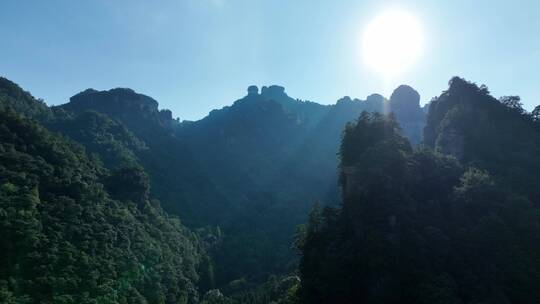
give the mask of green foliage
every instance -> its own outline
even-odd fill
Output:
[[[178,122],[172,118],[171,112],[167,110],[158,110],[158,101],[129,89],[118,88],[107,91],[98,91],[89,89],[71,97],[70,102],[59,107],[55,107],[55,112],[66,112],[69,118],[63,118],[49,124],[47,126],[83,144],[89,152],[98,154],[108,168],[142,166],[148,175],[153,195],[159,199],[167,211],[181,216],[184,222],[192,227],[220,224],[215,219],[227,210],[225,205],[226,201],[213,184],[203,172],[186,143],[175,135],[175,131],[179,126]]]
[[[293,269],[294,262],[289,240],[296,224],[302,222],[309,207],[298,185],[287,185],[288,189],[279,190],[284,180],[278,176],[285,173],[285,163],[292,149],[289,145],[297,145],[299,141],[296,135],[304,131],[290,113],[286,113],[280,104],[269,100],[246,100],[196,123],[179,128],[170,117],[165,116],[157,108],[157,102],[125,88],[101,92],[89,90],[72,97],[70,102],[54,110],[65,110],[68,117],[47,124],[48,127],[82,143],[89,152],[98,154],[108,168],[113,168],[127,158],[128,166],[141,165],[148,174],[153,195],[159,198],[166,210],[178,214],[190,227],[219,226],[225,230],[219,241],[208,248],[216,260],[204,266],[202,285],[204,290],[226,285],[231,281],[244,277],[250,282],[243,288],[254,286],[253,282],[264,282],[272,273],[286,273]],[[129,129],[129,133],[144,142],[145,149],[135,149],[131,139],[114,126],[117,122]],[[287,100],[298,106],[288,110],[295,111],[304,103]],[[310,102],[309,107],[320,109],[325,107]]]
[[[479,88],[469,83],[453,80],[450,90],[444,93],[430,109],[426,131],[428,143],[438,143],[438,153],[424,147],[414,152],[400,135],[393,118],[363,113],[357,123],[348,125],[344,133],[341,148],[341,185],[343,193],[343,206],[337,209],[314,210],[306,227],[302,228],[298,243],[302,254],[299,268],[301,282],[298,294],[300,303],[535,303],[540,301],[540,294],[536,286],[540,283],[540,242],[540,208],[536,203],[535,189],[516,184],[512,179],[515,168],[531,179],[536,166],[529,162],[538,158],[534,145],[536,136],[526,115],[505,107],[495,100],[493,104],[496,112],[484,112],[490,105],[480,110],[475,105],[485,102],[474,98],[489,96],[486,87]],[[494,134],[486,133],[483,143],[490,145],[479,153],[479,147],[466,147],[471,143],[468,138],[462,141],[447,136],[476,136],[476,130],[471,128],[473,118],[469,113],[475,113],[476,127],[485,128],[484,120],[492,123],[492,130],[506,131],[507,121],[495,121],[493,117],[499,114],[523,129],[520,137],[527,140],[530,150],[517,154],[509,149],[495,145],[499,141]],[[466,152],[457,154],[461,160],[468,160],[463,167],[454,156],[446,156],[440,152],[455,151],[463,142]],[[456,97],[455,88],[470,91],[467,103],[454,106],[441,101],[454,102],[467,100],[464,96]],[[493,153],[504,153],[496,157],[506,158],[503,163],[492,163]],[[435,129],[431,124],[435,121],[440,122]],[[503,135],[511,144],[516,142]],[[458,126],[458,121],[466,126]]]
[[[147,145],[124,127],[122,124],[107,117],[107,116],[94,111],[86,111],[76,115],[67,113],[58,108],[54,108],[55,118],[46,121],[45,126],[52,131],[59,132],[83,145],[86,149],[88,153],[93,153],[99,156],[100,160],[109,168],[114,168],[138,165],[140,161],[136,155],[148,149]]]
[[[208,225],[222,227],[224,232],[219,245],[210,248],[215,261],[206,274],[207,288],[226,286],[231,281],[246,277],[246,288],[265,281],[270,274],[291,272],[296,262],[290,243],[295,226],[304,221],[312,201],[319,200],[334,202],[339,198],[335,173],[339,135],[345,123],[354,118],[363,110],[384,112],[386,100],[381,96],[369,96],[367,101],[345,98],[333,106],[325,106],[312,102],[296,100],[286,95],[282,86],[263,87],[259,95],[257,88],[251,87],[246,97],[235,102],[232,106],[210,112],[208,117],[196,122],[179,124],[167,110],[159,110],[157,101],[128,89],[114,89],[107,91],[86,90],[72,97],[69,103],[53,108],[57,118],[45,125],[83,144],[88,152],[97,154],[107,168],[142,166],[148,174],[153,196],[159,198],[166,210],[179,215],[186,224],[194,228]],[[418,104],[418,93],[412,97],[406,94],[396,94],[390,107],[409,123],[419,115],[423,116]],[[137,141],[145,144],[140,150]]]
[[[454,155],[465,165],[471,165],[487,171],[505,181],[499,185],[510,190],[527,196],[531,201],[540,202],[540,190],[536,185],[540,184],[540,161],[538,161],[540,153],[540,128],[538,123],[534,121],[534,115],[525,113],[521,108],[519,97],[509,96],[501,98],[502,103],[488,94],[487,88],[479,86],[456,77],[451,80],[449,89],[439,97],[433,100],[429,108],[428,122],[425,131],[425,141],[427,145],[443,153]]]
[[[254,289],[233,294],[229,298],[231,302],[229,303],[248,304],[262,304],[266,303],[283,304],[292,304],[297,303],[296,291],[299,285],[299,280],[297,276],[286,276],[280,277],[274,276],[270,276],[268,280]]]
[[[81,147],[52,134],[40,126],[7,109],[1,109],[0,114],[0,233],[3,237],[0,247],[0,297],[2,303],[191,303],[197,302],[198,265],[205,255],[196,235],[183,227],[177,219],[168,216],[155,204],[148,200],[148,181],[142,169],[123,168],[112,175],[98,163],[87,157]]]
[[[363,101],[345,97],[332,107],[290,99],[281,87],[266,88],[260,95],[252,88],[246,97],[198,122],[180,124],[151,98],[127,89],[80,92],[65,106],[49,108],[8,80],[0,79],[0,232],[4,237],[0,259],[0,303],[198,303],[388,303],[538,303],[540,224],[540,187],[540,136],[537,108],[530,115],[522,109],[519,97],[492,98],[486,88],[454,77],[449,89],[431,103],[424,135],[425,147],[414,150],[404,134],[416,145],[425,118],[418,105],[419,95],[411,87],[401,86],[389,101],[376,94]],[[342,207],[317,207],[307,216],[312,201],[335,201],[339,196],[335,174],[337,149],[340,157],[339,176],[343,202]],[[300,251],[299,280],[294,276],[271,276],[293,272],[297,262],[290,247],[295,224],[308,220],[298,228],[293,240]],[[179,215],[185,224],[199,228],[195,235],[160,209],[161,202],[150,198],[158,197],[166,210]],[[396,117],[360,111],[394,112]],[[348,124],[339,140],[344,124],[359,115],[358,121]],[[49,131],[57,132],[84,146],[78,145]]]
[[[107,180],[106,187],[110,195],[117,200],[126,200],[137,203],[139,205],[143,204],[148,201],[150,189],[149,181],[148,177],[142,168],[136,167],[127,167],[116,170]]]
[[[532,119],[536,122],[540,122],[540,106],[536,106],[531,113],[531,115]]]
[[[29,93],[23,90],[16,84],[5,78],[0,77],[0,107],[9,107],[16,111],[20,114],[30,118],[41,119],[46,119],[51,117],[51,111],[42,100],[37,100]]]
[[[523,105],[519,96],[504,96],[499,98],[500,103],[513,110],[521,114],[522,114],[526,111],[523,109]]]

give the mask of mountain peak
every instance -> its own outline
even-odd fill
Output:
[[[259,94],[259,90],[257,86],[256,85],[252,85],[250,86],[249,86],[247,90],[248,94],[248,96],[252,96],[257,95]]]
[[[401,85],[395,89],[391,96],[389,101],[390,109],[397,117],[399,123],[403,129],[404,135],[406,135],[413,144],[418,144],[422,138],[422,134],[425,123],[425,115],[423,111],[420,107],[420,94],[414,89],[407,85]]]
[[[98,93],[99,91],[92,88],[89,88],[85,90],[75,95],[75,96],[78,95],[88,95]]]
[[[262,95],[263,94],[268,93],[266,94],[276,93],[283,94],[285,90],[286,89],[282,86],[276,85],[271,85],[269,86],[263,86],[261,90]]]
[[[261,96],[266,99],[273,99],[277,101],[286,98],[288,98],[288,96],[285,92],[285,87],[276,85],[272,85],[268,87],[264,86],[261,89]]]
[[[420,100],[420,96],[418,92],[410,86],[406,85],[401,85],[394,90],[390,98],[391,103],[397,106],[406,106],[419,107]]]
[[[371,103],[381,103],[381,104],[385,102],[385,97],[382,96],[382,95],[375,93],[366,97],[366,102]]]
[[[88,109],[90,108],[96,110],[124,110],[136,108],[152,112],[158,112],[158,102],[149,96],[137,93],[133,90],[128,88],[115,88],[107,91],[98,91],[94,89],[87,89],[71,97],[69,103],[64,105],[67,108],[74,110]]]
[[[116,88],[105,91],[99,91],[92,89],[85,90],[71,97],[70,102],[60,106],[64,109],[78,113],[90,110],[96,111],[107,115],[122,122],[131,127],[140,125],[140,120],[149,120],[168,128],[177,124],[177,121],[173,119],[171,111],[158,109],[159,104],[156,100],[146,95],[140,94],[129,88]]]

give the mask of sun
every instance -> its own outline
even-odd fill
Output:
[[[367,26],[363,34],[362,41],[362,51],[364,63],[379,73],[386,78],[392,78],[402,73],[412,66],[419,58],[422,54],[424,41],[424,34],[420,23],[416,17],[405,11],[399,10],[389,10],[374,18]]]

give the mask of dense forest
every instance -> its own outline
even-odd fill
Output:
[[[307,214],[315,201],[324,201],[332,205],[339,201],[339,191],[337,187],[337,162],[336,155],[341,133],[345,123],[354,119],[363,111],[395,112],[409,128],[405,129],[418,143],[425,120],[418,93],[412,87],[400,86],[388,100],[379,95],[373,95],[364,100],[343,98],[334,105],[322,105],[314,102],[298,100],[288,96],[282,86],[261,87],[250,86],[245,97],[222,109],[214,110],[201,120],[192,122],[174,120],[170,111],[159,109],[156,100],[128,89],[114,89],[107,91],[86,90],[72,97],[68,103],[52,109],[56,112],[68,113],[72,117],[68,122],[63,118],[47,125],[85,145],[89,151],[99,154],[101,159],[111,159],[111,149],[126,151],[122,155],[134,155],[149,174],[153,192],[167,211],[178,215],[190,228],[203,228],[213,243],[210,249],[215,262],[215,287],[236,290],[255,286],[266,281],[269,275],[289,273],[295,270],[295,256],[290,244],[296,226],[304,222]],[[81,134],[74,134],[80,130],[104,128],[102,122],[73,129],[70,124],[90,123],[88,112],[99,112],[126,127],[144,146],[139,145],[118,131],[114,136],[116,149],[105,145],[106,140],[101,139],[99,148]],[[231,282],[242,282],[241,287],[226,286]],[[84,132],[90,137],[95,131]],[[214,233],[219,228],[219,237]]]
[[[185,228],[177,218],[169,216],[161,209],[159,202],[150,198],[148,177],[140,167],[123,167],[113,171],[107,170],[100,161],[87,155],[82,146],[53,133],[3,103],[0,108],[0,231],[2,235],[0,263],[0,300],[5,303],[196,303],[200,268],[208,258],[203,245],[196,234]],[[18,104],[29,115],[43,113],[39,104]]]
[[[362,113],[356,122],[348,124],[344,132],[340,150],[340,183],[344,201],[338,208],[314,208],[297,242],[302,254],[299,269],[301,284],[298,294],[301,303],[536,303],[540,301],[540,294],[537,287],[540,282],[540,212],[537,186],[540,155],[540,126],[537,115],[525,113],[515,97],[496,99],[490,96],[486,87],[479,87],[460,78],[453,78],[447,91],[430,103],[424,135],[425,146],[413,148],[392,115]]]
[[[399,86],[388,99],[375,93],[362,100],[345,97],[330,105],[290,98],[281,86],[249,87],[246,96],[198,121],[179,121],[152,98],[122,87],[101,92],[90,88],[73,96],[66,104],[50,107],[6,78],[0,78],[0,232],[3,236],[0,258],[0,302],[9,303],[407,303],[540,303],[540,208],[540,106],[528,114],[516,95],[494,99],[486,88],[456,77],[450,80],[449,88],[422,108],[419,93],[407,85]]]

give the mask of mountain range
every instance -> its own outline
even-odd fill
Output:
[[[171,111],[159,109],[158,101],[129,89],[114,89],[107,91],[86,90],[71,97],[69,102],[53,109],[73,113],[79,121],[90,111],[97,112],[124,126],[146,149],[134,149],[135,145],[122,141],[127,151],[136,158],[149,174],[153,194],[160,199],[165,210],[177,215],[190,227],[218,226],[225,233],[216,258],[218,265],[238,265],[217,271],[217,281],[221,283],[244,277],[247,273],[261,280],[272,273],[286,272],[291,266],[292,255],[289,244],[296,225],[302,222],[314,202],[336,203],[339,199],[337,184],[337,154],[342,130],[347,122],[352,121],[363,111],[394,112],[403,127],[403,132],[414,143],[420,143],[426,113],[420,108],[420,95],[408,85],[397,88],[388,100],[376,93],[362,100],[345,97],[332,106],[288,97],[283,87],[274,85],[259,89],[250,85],[246,95],[229,106],[212,111],[200,121],[180,122],[173,118]],[[82,139],[69,131],[77,129],[58,127],[54,128],[80,142]],[[109,150],[93,149],[104,159],[110,157]],[[241,244],[250,242],[253,248],[246,252]]]
[[[23,246],[10,244],[3,250],[10,252],[17,246],[19,260],[3,259],[2,292],[12,297],[46,298],[53,302],[63,298],[78,301],[112,297],[103,282],[95,282],[86,289],[76,284],[59,283],[66,274],[60,264],[44,273],[40,284],[31,279],[31,267],[48,263],[48,257],[42,255],[37,264],[26,264],[29,258],[49,243],[54,245],[49,257],[62,261],[57,250],[70,250],[76,264],[94,254],[80,236],[67,233],[73,225],[88,227],[88,238],[100,240],[96,245],[117,247],[118,255],[101,256],[90,262],[116,265],[110,279],[130,286],[113,288],[122,291],[119,297],[132,304],[131,293],[146,301],[194,303],[207,301],[201,295],[217,296],[215,289],[246,299],[256,297],[245,290],[275,289],[300,288],[300,292],[325,287],[300,285],[291,277],[275,278],[296,272],[298,259],[291,244],[305,237],[302,227],[314,205],[350,209],[350,214],[360,222],[367,220],[352,197],[363,197],[372,187],[380,187],[378,171],[405,178],[391,167],[377,167],[379,160],[394,157],[413,169],[414,175],[424,181],[408,190],[409,184],[389,183],[406,191],[395,197],[398,202],[413,197],[421,202],[434,201],[449,193],[448,185],[458,186],[459,175],[470,165],[505,181],[500,187],[536,202],[540,197],[537,187],[539,146],[537,116],[520,108],[518,99],[512,96],[499,100],[490,96],[487,89],[457,78],[451,80],[449,89],[424,107],[420,107],[420,94],[408,85],[399,86],[388,99],[377,93],[362,100],[345,96],[334,104],[324,105],[289,97],[282,86],[249,86],[245,96],[197,121],[180,121],[150,97],[126,88],[117,88],[106,91],[87,89],[75,95],[65,104],[50,107],[7,79],[0,77],[0,99],[3,118],[2,145],[5,161],[0,178],[4,203],[1,210],[4,215],[15,212],[14,197],[26,202],[24,221],[11,214],[2,231],[13,241],[20,235],[33,235]],[[166,287],[160,289],[149,283],[153,276],[160,278],[171,267],[176,268],[174,288],[166,281],[154,281]],[[300,273],[303,282],[310,282],[304,270],[308,258],[316,260],[303,245],[301,249]],[[426,160],[448,180],[443,181],[422,171]],[[381,140],[386,148],[368,157],[363,150]],[[106,225],[112,239],[101,245],[100,225]],[[424,149],[451,156],[443,159],[419,152]],[[29,160],[28,167],[7,163],[13,158]],[[131,248],[134,241],[145,248],[139,254]],[[148,248],[154,248],[161,258],[153,261]],[[51,286],[61,286],[62,294],[51,294]],[[351,231],[364,231],[346,221],[337,224],[352,225]],[[386,121],[386,116],[392,128],[380,127]],[[326,251],[323,241],[314,247]],[[77,277],[78,282],[89,282],[87,277]],[[125,264],[125,256],[132,256],[131,264]],[[176,259],[188,262],[182,267]],[[84,296],[74,291],[86,290]]]

